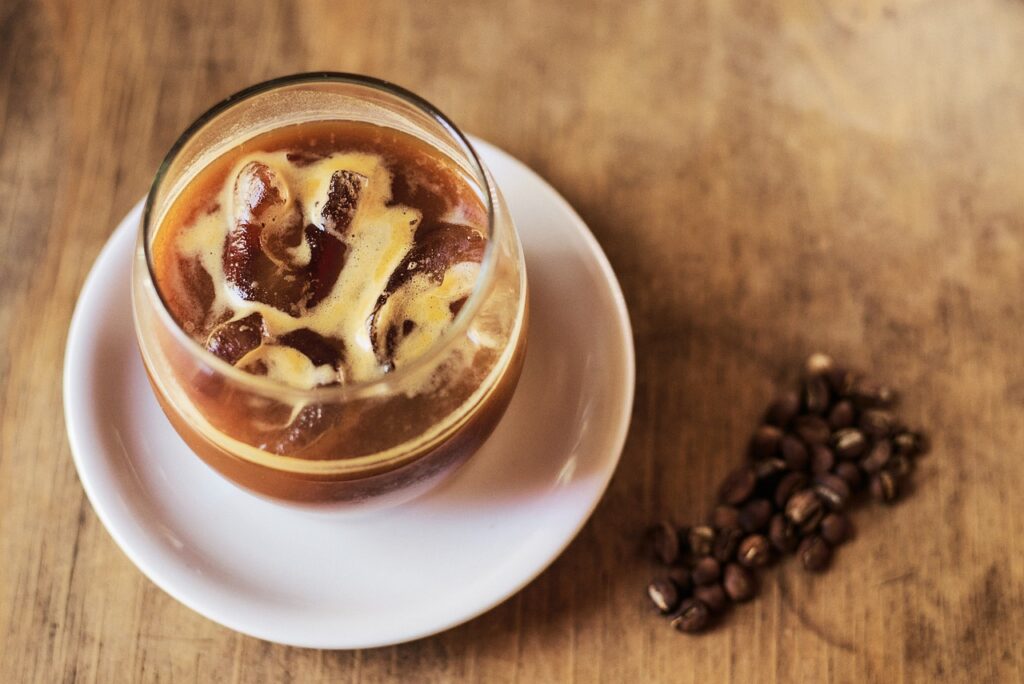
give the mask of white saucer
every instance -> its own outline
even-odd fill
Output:
[[[634,391],[634,351],[624,298],[609,264],[587,227],[556,191],[523,164],[488,143],[474,142],[505,195],[524,245],[531,299],[528,351],[521,382],[507,414],[489,441],[451,481],[409,503],[359,517],[312,514],[271,503],[236,489],[192,454],[164,417],[148,385],[135,342],[129,299],[129,275],[142,203],[130,211],[101,252],[83,288],[69,331],[64,370],[64,406],[70,442],[80,478],[96,513],[123,551],[159,587],[200,614],[237,631],[274,642],[315,648],[355,648],[388,645],[430,635],[473,618],[511,596],[545,569],[578,533],[603,494],[617,464],[627,433]]]

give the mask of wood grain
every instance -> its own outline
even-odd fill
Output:
[[[95,681],[872,682],[950,681],[1007,682],[1024,680],[1024,369],[1020,351],[1024,314],[1024,2],[1009,0],[573,2],[222,2],[140,3],[123,0],[11,0],[0,5],[0,680],[7,682]],[[619,471],[591,523],[553,566],[516,597],[464,626],[415,643],[361,652],[317,652],[276,646],[232,633],[180,606],[145,579],[117,549],[86,502],[71,461],[61,411],[61,367],[69,316],[88,268],[116,223],[145,190],[166,148],[195,115],[229,92],[268,77],[313,69],[349,70],[381,76],[421,92],[467,129],[509,150],[548,178],[587,219],[621,279],[635,327],[639,379],[633,425]],[[809,578],[788,563],[766,574],[761,599],[733,613],[724,628],[697,639],[674,634],[648,611],[641,590],[650,570],[633,541],[646,523],[664,514],[688,522],[708,511],[713,484],[737,461],[761,406],[806,352],[828,349],[904,388],[904,413],[932,430],[936,448],[915,475],[915,493],[893,510],[860,512],[857,535],[828,574]]]

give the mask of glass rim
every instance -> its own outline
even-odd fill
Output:
[[[294,400],[321,400],[338,401],[379,395],[382,388],[401,384],[402,380],[426,369],[465,332],[477,312],[494,272],[496,253],[495,189],[483,164],[467,136],[440,110],[422,97],[389,81],[354,73],[319,71],[288,75],[260,82],[227,96],[205,111],[179,135],[162,160],[145,199],[140,227],[148,278],[159,302],[159,314],[172,333],[187,350],[216,372],[247,388],[278,397],[286,396]],[[369,88],[395,97],[427,115],[441,126],[468,160],[485,202],[488,234],[479,274],[465,303],[446,330],[420,355],[407,364],[375,378],[342,384],[302,388],[243,371],[214,354],[186,332],[172,315],[155,277],[150,239],[156,196],[171,165],[189,142],[219,115],[255,97],[283,87],[324,82],[345,84]]]

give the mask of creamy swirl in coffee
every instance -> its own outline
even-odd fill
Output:
[[[407,158],[369,138],[359,141],[310,138],[297,126],[292,140],[279,136],[273,145],[242,144],[203,171],[164,220],[154,246],[156,279],[173,315],[186,332],[213,353],[237,367],[301,389],[377,378],[420,357],[443,335],[474,288],[486,244],[486,216],[479,198],[451,167],[433,157]]]

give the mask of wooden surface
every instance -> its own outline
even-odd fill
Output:
[[[0,682],[175,681],[783,682],[1020,681],[1024,678],[1024,411],[1024,4],[1018,0],[572,2],[400,3],[193,0],[182,4],[109,0],[0,3]],[[469,624],[415,643],[363,652],[319,652],[280,647],[232,633],[179,605],[146,580],[116,547],[86,501],[71,461],[61,408],[61,368],[69,316],[87,270],[115,224],[145,191],[160,159],[179,132],[220,97],[264,78],[311,69],[350,70],[391,79],[426,96],[467,129],[505,148],[548,178],[587,219],[621,279],[635,328],[639,378],[633,424],[619,471],[590,523],[557,563],[518,595]],[[810,578],[789,563],[767,573],[761,599],[734,612],[722,628],[699,639],[676,634],[649,612],[641,591],[650,571],[634,540],[647,523],[665,514],[687,522],[707,512],[714,483],[737,461],[760,408],[806,352],[828,349],[902,387],[906,416],[931,429],[936,447],[916,474],[914,495],[894,509],[857,514],[858,534],[828,574]]]

